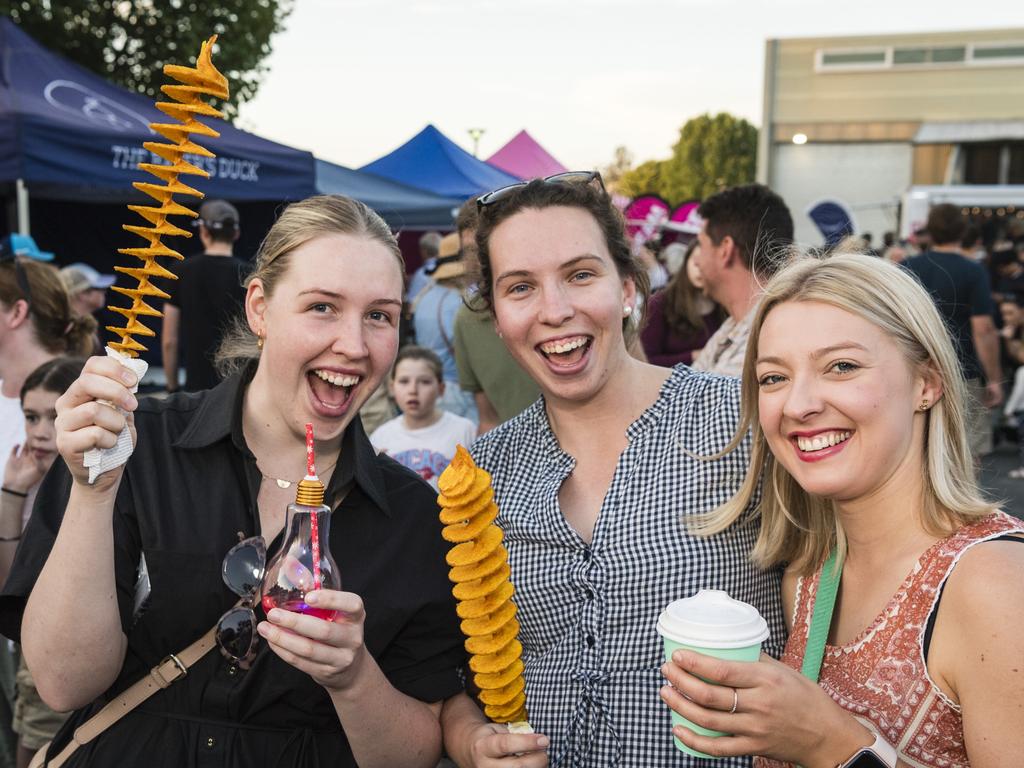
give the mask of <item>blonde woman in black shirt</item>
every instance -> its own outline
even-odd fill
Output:
[[[224,350],[235,371],[214,390],[156,400],[131,395],[132,376],[113,359],[94,357],[58,404],[57,445],[67,465],[48,475],[0,603],[0,630],[21,639],[41,696],[56,709],[78,709],[48,752],[51,759],[99,706],[148,674],[149,669],[203,635],[236,600],[219,578],[223,558],[239,539],[261,534],[273,553],[296,482],[305,474],[304,423],[314,423],[318,462],[334,514],[330,542],[346,591],[321,590],[306,597],[319,608],[340,612],[332,622],[275,608],[258,625],[255,652],[242,660],[209,652],[174,682],[74,753],[66,766],[144,765],[291,766],[435,766],[440,754],[439,702],[460,688],[457,670],[463,657],[431,490],[416,477],[373,451],[355,414],[389,369],[396,353],[403,278],[398,246],[383,221],[362,204],[342,197],[317,197],[289,206],[268,234],[246,288],[247,327]],[[104,473],[90,486],[82,463],[85,450],[111,447],[127,419],[101,400],[126,410],[136,449],[126,466]],[[135,571],[144,562],[151,585],[146,608],[136,605]]]

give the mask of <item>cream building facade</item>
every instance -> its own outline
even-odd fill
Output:
[[[763,122],[758,153],[758,179],[776,189],[788,202],[795,216],[797,240],[810,245],[823,240],[805,211],[823,198],[840,201],[851,210],[858,232],[873,232],[877,244],[883,232],[898,229],[901,198],[912,188],[927,188],[1017,186],[1024,195],[1024,28],[848,37],[771,39],[766,42]],[[905,231],[919,222],[904,222]]]

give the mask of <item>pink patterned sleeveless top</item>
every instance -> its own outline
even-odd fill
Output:
[[[928,549],[873,623],[847,646],[826,645],[818,684],[841,706],[897,748],[901,761],[915,768],[969,768],[970,764],[965,747],[960,707],[941,692],[927,673],[923,645],[926,627],[942,587],[961,555],[974,545],[1008,533],[1024,532],[1024,522],[999,512],[967,525]],[[813,606],[821,571],[810,579],[800,578],[797,584],[794,625],[781,660],[791,668],[801,669]],[[788,764],[763,758],[755,758],[755,768],[782,768]]]

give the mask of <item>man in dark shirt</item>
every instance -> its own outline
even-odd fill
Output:
[[[172,392],[178,388],[179,352],[183,347],[186,391],[196,391],[211,388],[220,381],[213,364],[213,358],[225,329],[241,312],[245,294],[242,282],[247,269],[247,263],[233,256],[233,247],[240,234],[238,213],[234,206],[224,200],[210,200],[201,205],[198,226],[204,252],[181,263],[177,271],[178,280],[170,282],[166,289],[171,297],[165,302],[161,344],[167,391]]]
[[[941,204],[933,207],[929,214],[927,226],[930,249],[905,261],[903,265],[917,277],[933,297],[951,332],[971,398],[968,408],[968,430],[972,453],[976,458],[991,451],[992,431],[986,408],[996,407],[1002,400],[1002,376],[999,358],[999,338],[994,322],[994,305],[988,276],[983,267],[963,256],[959,245],[966,226],[958,206]]]

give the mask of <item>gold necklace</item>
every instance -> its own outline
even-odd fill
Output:
[[[264,480],[271,480],[275,482],[280,489],[288,489],[298,481],[294,481],[276,477],[264,473],[257,462],[256,466]],[[333,463],[319,473],[325,476],[338,464],[338,458]]]

